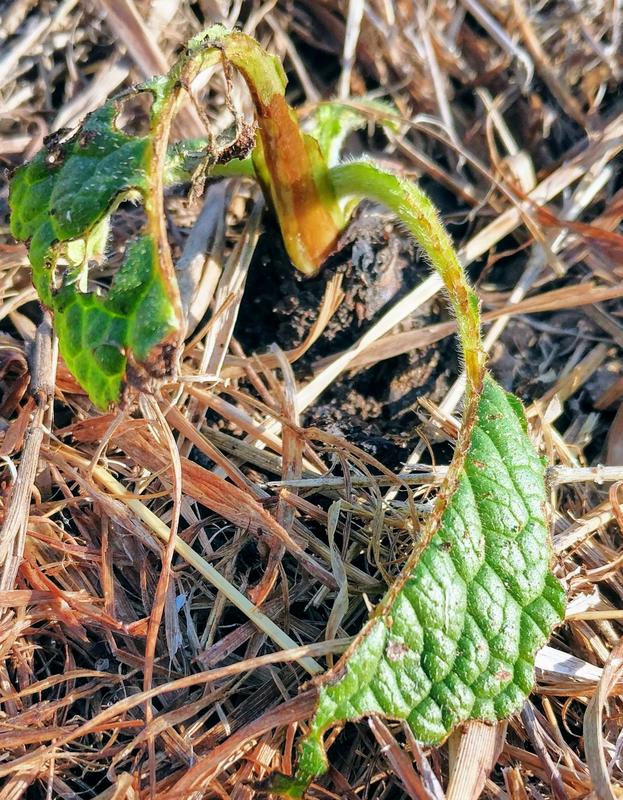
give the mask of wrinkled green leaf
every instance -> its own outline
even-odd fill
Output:
[[[543,467],[526,434],[525,420],[516,398],[507,396],[491,378],[486,379],[460,484],[444,513],[441,525],[413,571],[399,579],[336,669],[321,681],[319,705],[300,750],[296,779],[276,781],[273,789],[291,797],[301,797],[310,780],[328,768],[322,738],[325,731],[334,724],[371,715],[407,721],[419,741],[430,745],[443,741],[458,724],[468,719],[495,721],[518,711],[534,685],[534,656],[564,616],[565,600],[562,588],[551,572],[549,533],[544,514],[545,493]]]
[[[129,243],[124,260],[107,293],[88,288],[88,270],[92,259],[100,259],[105,252],[111,215],[122,200],[135,197],[151,203],[150,171],[154,158],[150,136],[130,136],[115,126],[122,99],[111,100],[87,118],[81,128],[67,140],[55,134],[31,162],[17,169],[10,187],[11,229],[15,238],[29,242],[29,255],[33,272],[33,282],[42,302],[53,310],[61,353],[69,368],[98,407],[105,408],[119,400],[127,381],[141,381],[141,372],[166,372],[166,342],[174,339],[181,324],[176,305],[176,288],[163,268],[152,231]],[[138,88],[153,94],[155,108],[162,96],[162,84],[154,80]]]
[[[389,207],[413,235],[444,284],[457,319],[458,336],[465,368],[465,393],[462,422],[452,461],[430,514],[422,526],[404,568],[338,665],[317,681],[318,704],[307,735],[301,742],[297,770],[293,778],[273,775],[264,787],[288,797],[301,798],[312,779],[328,768],[322,735],[332,725],[373,715],[407,722],[420,742],[438,744],[460,723],[469,719],[493,720],[505,718],[518,710],[533,686],[535,653],[564,616],[565,594],[550,570],[549,533],[545,517],[544,468],[529,439],[520,400],[506,393],[485,373],[485,356],[481,342],[479,304],[433,204],[419,187],[367,161],[339,165],[330,171],[337,198],[371,198]]]

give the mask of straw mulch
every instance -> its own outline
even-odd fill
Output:
[[[242,27],[285,61],[291,101],[307,115],[319,101],[335,96],[354,102],[365,92],[394,102],[402,122],[385,134],[373,125],[348,141],[349,152],[367,152],[422,183],[440,207],[482,300],[492,371],[526,402],[533,435],[548,463],[555,565],[569,592],[568,618],[537,659],[537,685],[521,716],[498,728],[470,724],[439,749],[422,749],[401,726],[374,721],[336,731],[329,774],[311,793],[318,798],[466,798],[477,795],[504,800],[622,797],[623,598],[620,482],[623,478],[622,180],[623,112],[621,91],[623,10],[618,0],[431,0],[296,0],[259,3],[222,0],[4,0],[0,9],[0,158],[7,169],[0,192],[0,510],[0,800],[27,798],[218,798],[251,800],[254,782],[293,763],[298,721],[310,713],[298,689],[340,653],[409,551],[415,513],[424,516],[451,450],[461,398],[452,318],[422,262],[388,216],[373,206],[364,207],[327,270],[310,282],[295,278],[254,186],[243,181],[211,184],[198,199],[172,189],[166,203],[176,261],[196,269],[198,286],[179,380],[121,412],[98,414],[63,365],[31,285],[25,249],[8,235],[8,171],[33,155],[49,132],[73,126],[108,97],[146,76],[165,71],[187,38],[215,20]],[[201,95],[216,133],[231,125],[226,82],[217,71]],[[125,241],[141,228],[141,210],[124,204],[116,216],[108,267],[119,263]],[[249,99],[235,81],[231,100],[248,115]],[[198,123],[188,108],[178,122],[180,132]]]

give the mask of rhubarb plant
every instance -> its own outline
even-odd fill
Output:
[[[472,718],[493,722],[517,712],[533,687],[535,654],[564,616],[564,592],[552,572],[543,465],[530,440],[520,401],[502,390],[486,372],[478,302],[433,204],[416,185],[367,161],[336,163],[345,134],[361,123],[361,116],[339,105],[325,104],[316,116],[314,135],[304,133],[285,99],[286,80],[281,64],[250,37],[216,26],[192,40],[170,73],[135,87],[129,94],[145,92],[152,96],[149,131],[141,137],[120,130],[117,121],[126,92],[89,116],[75,134],[53,136],[33,161],[17,170],[10,188],[11,224],[14,237],[28,242],[34,283],[43,304],[52,309],[62,357],[97,406],[104,408],[172,373],[185,324],[165,226],[163,195],[165,184],[199,175],[242,175],[256,178],[280,224],[285,246],[295,267],[308,275],[316,272],[333,249],[355,206],[364,197],[385,205],[405,225],[443,282],[456,319],[466,378],[462,422],[452,462],[429,515],[400,574],[338,663],[315,682],[318,704],[301,744],[295,776],[273,775],[264,788],[287,797],[302,798],[311,781],[328,769],[323,737],[331,726],[371,716],[407,721],[417,739],[427,744],[439,744],[461,723]],[[198,72],[220,62],[239,71],[248,85],[255,109],[256,135],[248,158],[239,146],[220,149],[208,141],[169,144],[169,131],[176,110]],[[136,197],[144,203],[147,222],[144,233],[129,245],[107,292],[93,285],[88,272],[92,261],[105,255],[111,215],[123,200]]]

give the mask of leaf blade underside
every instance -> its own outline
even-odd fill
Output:
[[[105,253],[111,215],[122,200],[134,196],[149,201],[152,154],[150,136],[130,136],[115,126],[122,105],[115,98],[87,117],[81,128],[69,138],[53,137],[32,161],[17,169],[10,186],[11,228],[14,237],[28,242],[33,281],[42,303],[52,310],[62,358],[98,408],[104,409],[119,400],[132,370],[167,371],[162,356],[165,343],[177,339],[180,322],[176,301],[177,289],[162,267],[162,259],[152,230],[148,230],[128,244],[124,258],[106,295],[82,286],[92,261]],[[159,87],[156,79],[137,88],[157,96]]]
[[[544,468],[525,431],[525,420],[515,398],[510,397],[488,376],[478,406],[477,420],[457,491],[452,496],[439,528],[411,574],[400,576],[393,601],[380,603],[381,614],[373,617],[334,670],[319,681],[319,702],[307,736],[301,741],[297,773],[293,779],[276,779],[271,789],[291,797],[301,797],[312,779],[328,768],[322,735],[332,725],[373,715],[407,721],[419,741],[430,745],[441,743],[457,725],[469,719],[498,720],[518,711],[533,688],[535,653],[548,639],[552,628],[564,618],[565,599],[563,589],[550,570],[550,538],[544,512],[545,497]]]

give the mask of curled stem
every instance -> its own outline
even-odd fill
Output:
[[[479,305],[477,297],[469,284],[450,237],[440,220],[437,210],[426,194],[415,184],[368,161],[346,163],[333,168],[330,173],[336,195],[340,198],[349,197],[374,200],[386,206],[407,228],[432,266],[442,279],[457,321],[458,336],[465,367],[466,383],[463,419],[453,459],[438,496],[434,512],[427,521],[421,536],[402,572],[405,577],[411,572],[436,531],[448,502],[457,485],[476,419],[477,404],[482,390],[485,371],[486,355],[481,342]],[[404,581],[398,580],[395,585],[397,593]],[[392,590],[387,604],[392,602],[394,595]]]
[[[208,60],[218,51],[224,60],[235,67],[245,80],[253,101],[258,132],[252,158],[255,174],[278,219],[287,251],[295,267],[307,275],[315,274],[334,249],[345,220],[334,194],[327,165],[317,140],[301,131],[296,113],[287,103],[285,97],[286,77],[280,61],[266,52],[254,39],[245,34],[214,26],[191,41],[189,50],[205,53]]]

